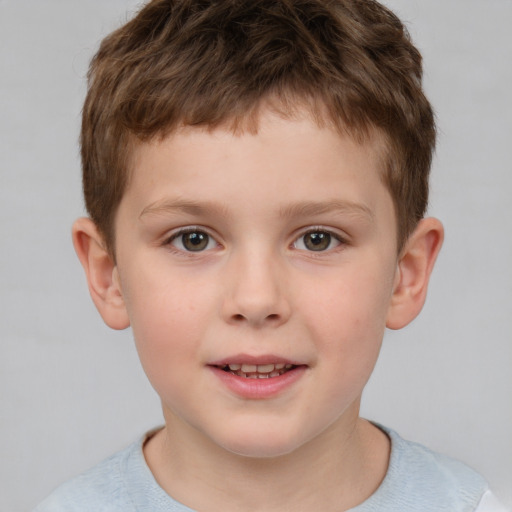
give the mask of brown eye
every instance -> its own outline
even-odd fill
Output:
[[[188,252],[200,252],[215,246],[215,242],[207,233],[197,230],[189,231],[178,233],[171,239],[171,244],[178,249]]]
[[[207,246],[209,241],[209,237],[207,234],[200,232],[195,232],[191,233],[187,233],[182,236],[182,241],[183,245],[187,250],[192,251],[200,251],[204,250]]]
[[[304,245],[308,250],[315,251],[323,251],[330,247],[331,241],[331,235],[326,232],[312,232],[304,235]]]
[[[329,250],[339,246],[342,242],[336,235],[327,231],[319,230],[309,231],[298,238],[293,245],[297,249],[307,251],[320,252]]]

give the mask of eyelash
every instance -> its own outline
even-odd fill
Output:
[[[318,256],[338,250],[339,248],[347,245],[346,239],[331,230],[319,226],[319,227],[310,228],[295,238],[290,247]],[[213,241],[217,247],[220,245],[213,236],[208,233],[205,229],[198,227],[193,226],[181,229],[165,239],[162,245],[167,246],[175,252],[184,255],[191,256],[195,254],[200,254],[214,248],[209,246]],[[297,247],[299,241],[304,240],[305,237],[313,234],[318,235],[322,235],[319,240],[319,245],[324,240],[323,236],[328,235],[328,246],[324,249],[316,251],[306,247],[306,243],[302,242],[304,248]],[[206,246],[196,251],[192,250],[187,250],[183,245],[183,237],[188,234],[194,234],[206,236]],[[183,247],[177,247],[172,243],[181,238]],[[333,241],[337,242],[337,246],[331,247]],[[197,246],[200,246],[202,239],[198,239]]]
[[[340,250],[340,247],[347,245],[347,241],[343,237],[336,233],[331,230],[318,226],[319,227],[310,228],[295,239],[291,246],[296,247],[299,241],[304,239],[306,236],[314,234],[317,235],[323,235],[319,240],[319,243],[322,243],[324,235],[328,235],[328,246],[324,249],[316,251],[314,250],[305,248],[300,250],[306,251],[312,255],[316,256],[320,256],[326,253],[330,253],[337,250]],[[334,241],[338,244],[333,247],[330,247],[333,241]],[[302,243],[306,245],[303,241]]]
[[[205,229],[193,226],[184,228],[174,233],[169,237],[164,240],[163,245],[168,247],[178,254],[183,255],[191,256],[195,254],[199,254],[204,252],[208,250],[208,246],[212,242],[219,246],[214,237],[209,234]],[[192,250],[187,250],[183,245],[183,237],[188,234],[194,234],[203,235],[207,237],[206,247],[202,249],[196,251]],[[176,247],[173,242],[181,239],[183,248]]]

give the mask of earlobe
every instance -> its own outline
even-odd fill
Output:
[[[126,329],[130,324],[116,266],[105,246],[103,238],[90,218],[81,218],[74,222],[72,230],[72,237],[75,250],[85,272],[91,297],[105,323],[113,329]]]
[[[391,329],[399,329],[410,323],[419,313],[424,305],[429,281],[432,270],[443,241],[444,235],[443,227],[440,221],[434,218],[427,218],[421,220],[415,230],[409,238],[399,258],[397,272],[386,323],[387,327]]]

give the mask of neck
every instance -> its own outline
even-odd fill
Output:
[[[179,426],[168,424],[145,445],[144,452],[149,466],[160,486],[176,500],[198,511],[238,511],[243,509],[266,512],[288,510],[305,511],[334,511],[347,510],[363,502],[378,488],[386,473],[389,457],[389,441],[386,435],[377,428],[356,416],[330,426],[322,435],[289,454],[270,458],[252,458],[231,453],[203,438],[196,432],[195,438],[181,436]]]

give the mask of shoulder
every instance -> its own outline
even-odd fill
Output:
[[[124,450],[110,457],[90,470],[61,486],[32,512],[137,512],[143,511],[160,512],[192,512],[190,509],[172,499],[157,483],[146,463],[143,452],[143,443],[159,429],[154,429]]]
[[[388,431],[394,450],[391,462],[397,474],[403,477],[408,473],[410,474],[408,480],[411,486],[438,489],[443,489],[447,492],[453,493],[462,499],[479,500],[487,488],[487,483],[480,474],[460,461],[433,451],[423,445],[403,439],[393,431]]]
[[[433,451],[419,444],[402,439],[397,433],[378,425],[391,439],[391,452],[388,470],[385,478],[373,496],[359,508],[354,509],[360,512],[380,511],[435,512],[475,512],[483,496],[489,488],[482,476],[461,462]]]
[[[126,489],[124,474],[130,459],[141,450],[142,441],[140,440],[105,460],[96,466],[84,473],[60,486],[32,512],[82,512],[94,510],[96,512],[131,512],[135,510],[130,503],[130,499]]]

